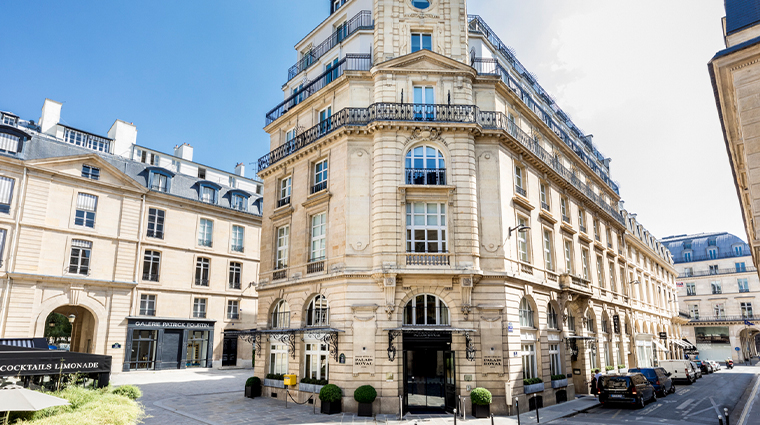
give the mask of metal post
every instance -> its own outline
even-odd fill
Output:
[[[720,415],[718,415],[718,423],[719,425],[723,425],[723,417]]]
[[[460,405],[461,410],[462,414],[462,419],[465,420],[466,420],[466,397],[461,400]]]
[[[458,414],[456,407],[454,410],[453,408],[454,420],[454,425],[458,424],[457,423],[457,412]]]
[[[399,402],[400,412],[399,421],[403,420],[403,396],[401,395],[399,395]]]
[[[491,423],[491,425],[494,425],[494,416],[492,412],[490,415]]]
[[[534,394],[534,401],[536,408],[536,418],[537,424],[540,424],[539,409],[539,408],[536,397]]]
[[[724,407],[724,409],[725,425],[730,425],[729,422],[729,414],[728,409]]]
[[[519,399],[517,398],[515,398],[515,405],[517,413],[517,417],[518,425],[520,425],[520,418],[519,403]]]
[[[316,415],[316,400],[312,400],[313,408],[313,414]]]
[[[289,389],[286,388],[285,401],[285,409],[287,409],[288,401],[287,403],[289,393]]]

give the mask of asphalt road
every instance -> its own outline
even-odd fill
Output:
[[[692,424],[718,424],[718,413],[723,414],[723,407],[728,408],[732,419],[742,412],[733,413],[735,408],[741,409],[744,405],[743,395],[760,371],[759,367],[736,367],[732,370],[723,370],[704,376],[692,385],[678,384],[676,393],[649,403],[642,410],[624,406],[614,406],[596,407],[586,412],[553,421],[551,423],[580,424],[665,424],[681,425]]]

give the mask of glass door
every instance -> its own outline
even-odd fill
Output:
[[[447,411],[451,411],[456,408],[457,393],[456,392],[456,375],[455,356],[455,352],[451,351],[443,351],[444,367],[444,381],[445,403],[445,407]]]
[[[445,352],[436,350],[412,350],[404,352],[405,368],[405,375],[404,379],[407,410],[414,411],[444,410],[446,403],[446,372]],[[453,382],[454,373],[452,369],[450,378]]]

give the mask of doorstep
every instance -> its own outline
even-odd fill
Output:
[[[598,399],[592,396],[580,396],[573,400],[539,409],[539,417],[542,422],[546,422],[584,412],[600,405]],[[536,423],[536,411],[525,412],[520,414],[520,424],[532,424]],[[518,416],[510,416],[510,418],[516,419]]]

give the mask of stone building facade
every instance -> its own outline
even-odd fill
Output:
[[[256,376],[270,375],[264,395],[285,397],[283,386],[272,375],[289,373],[300,379],[327,380],[343,389],[343,410],[354,411],[353,390],[364,383],[378,390],[375,411],[451,410],[477,386],[493,392],[495,414],[513,410],[515,399],[523,410],[536,403],[555,404],[587,391],[592,368],[653,365],[657,358],[681,356],[674,266],[668,251],[621,204],[617,186],[610,178],[609,161],[573,123],[479,16],[468,14],[466,0],[330,0],[330,16],[297,45],[299,60],[289,71],[284,101],[267,114],[265,129],[271,137],[271,152],[259,160],[259,175],[264,181],[261,264],[257,330],[244,336],[257,344]],[[303,402],[317,389],[312,380],[290,388],[290,394]]]
[[[0,138],[0,290],[0,337],[7,338],[43,337],[51,311],[74,317],[70,350],[112,356],[113,372],[140,370],[251,365],[251,345],[237,344],[238,337],[225,337],[225,331],[253,328],[258,298],[253,284],[259,273],[260,224],[260,182],[246,177],[241,166],[236,174],[210,168],[201,179],[192,171],[192,149],[188,144],[177,148],[178,155],[160,154],[171,161],[160,163],[157,154],[142,156],[143,149],[136,145],[136,129],[132,124],[117,120],[107,137],[59,124],[61,103],[46,100],[41,119],[36,123],[6,112],[1,113]]]
[[[682,235],[663,238],[662,243],[671,251],[679,274],[677,285],[681,310],[688,313],[690,321],[682,327],[684,337],[697,348],[699,358],[720,361],[731,359],[739,363],[757,355],[755,326],[760,318],[760,314],[754,314],[754,308],[759,308],[756,298],[760,290],[760,279],[752,261],[750,247],[740,237],[724,232],[692,235]]]

